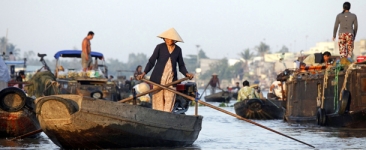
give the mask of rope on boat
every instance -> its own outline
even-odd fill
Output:
[[[317,86],[318,91],[317,92],[317,106],[320,107],[322,103],[321,102],[322,95],[320,94],[322,94],[321,91],[321,86],[319,83]]]
[[[324,76],[323,85],[322,97],[321,100],[322,100],[321,104],[321,108],[324,108],[325,92],[326,87],[327,89],[327,84],[329,75],[330,67],[326,68]]]
[[[340,93],[340,98],[342,98],[343,94],[342,96],[342,91],[345,90],[347,90],[347,87],[346,87],[349,74],[351,73],[354,68],[354,65],[356,64],[352,63],[348,68],[346,71],[345,77],[344,80]]]
[[[338,81],[339,71],[341,70],[342,66],[338,64],[337,65],[335,69],[335,80],[334,95],[334,110],[338,110],[338,84],[339,86]]]

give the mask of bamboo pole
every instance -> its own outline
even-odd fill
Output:
[[[14,140],[23,138],[29,136],[39,133],[43,131],[42,129],[38,129],[38,130],[33,131],[20,136],[18,136],[14,138],[10,139],[10,141],[13,141]]]
[[[214,109],[232,116],[244,121],[248,122],[252,124],[260,127],[273,132],[277,134],[281,135],[296,141],[309,146],[313,148],[315,148],[315,147],[309,144],[299,140],[287,135],[272,129],[264,126],[255,122],[252,121],[244,118],[235,114],[220,108],[205,102],[198,100],[199,103]],[[192,101],[195,101],[195,98],[192,97],[174,90],[155,83],[145,79],[142,79],[142,81],[152,84],[159,87],[177,94],[188,99]]]

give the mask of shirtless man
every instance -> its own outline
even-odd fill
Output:
[[[95,34],[91,31],[89,31],[88,36],[83,39],[82,46],[82,52],[81,56],[82,60],[82,67],[84,72],[89,69],[92,69],[91,63],[92,65],[91,51],[91,47],[90,40],[92,40],[94,35]]]

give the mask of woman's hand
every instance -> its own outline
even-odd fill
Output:
[[[145,74],[145,72],[143,72],[143,73],[137,76],[136,79],[139,80],[143,79]]]
[[[190,73],[186,73],[186,78],[187,76],[190,80],[194,78],[194,75]]]

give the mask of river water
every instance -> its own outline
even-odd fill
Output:
[[[197,140],[192,146],[181,148],[131,148],[144,150],[151,149],[165,149],[188,150],[193,150],[200,149],[204,150],[219,149],[274,149],[312,149],[310,147],[277,134],[233,117],[205,106],[199,106],[198,114],[204,116],[202,129]],[[362,149],[366,148],[366,129],[354,129],[336,128],[322,127],[314,125],[309,125],[289,124],[281,120],[253,120],[256,122],[270,128],[310,144],[316,147],[316,149]],[[40,137],[35,139],[27,138],[16,141],[9,141],[5,139],[0,139],[0,149],[59,149],[43,132]],[[232,101],[228,104],[229,107],[220,107],[226,110],[235,113],[234,108],[231,107],[236,101]],[[194,107],[191,107],[187,114],[190,115],[194,114]],[[220,103],[210,103],[218,107]]]

